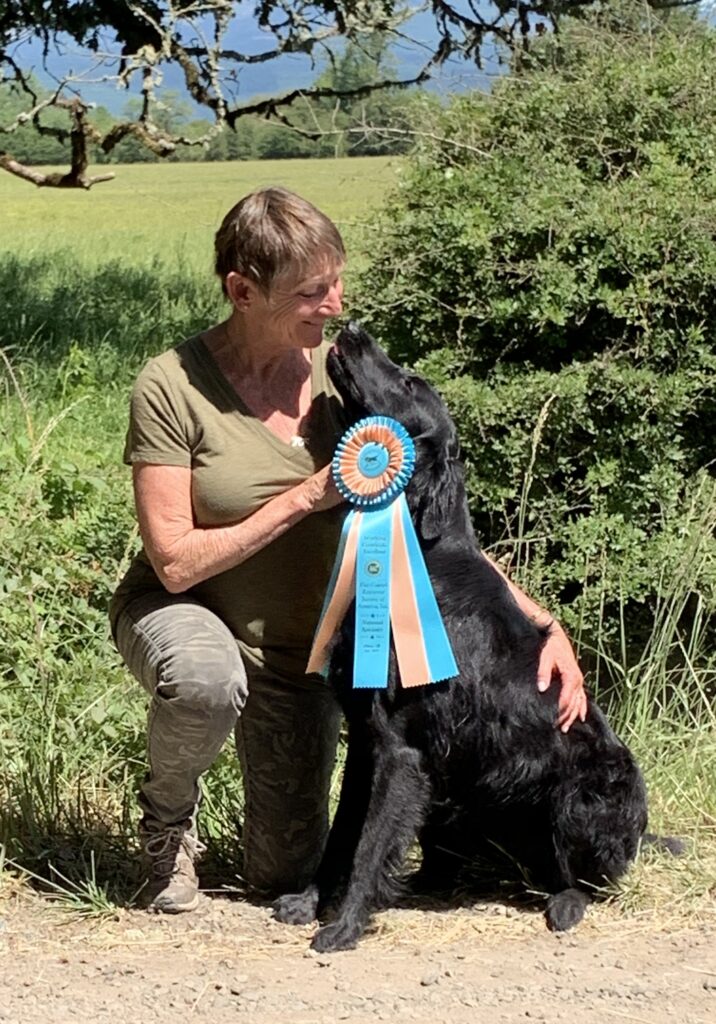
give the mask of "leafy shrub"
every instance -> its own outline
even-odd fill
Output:
[[[361,314],[398,359],[415,363],[441,387],[460,424],[471,505],[483,542],[516,566],[525,584],[565,618],[604,668],[623,657],[637,659],[651,631],[657,606],[679,578],[694,600],[685,600],[675,636],[686,627],[696,598],[712,610],[716,601],[713,482],[709,480],[716,423],[716,359],[713,342],[716,313],[716,107],[716,32],[701,23],[641,23],[632,6],[606,5],[600,14],[564,22],[560,36],[543,39],[489,95],[458,97],[427,129],[400,187],[375,227],[372,262],[361,280]]]

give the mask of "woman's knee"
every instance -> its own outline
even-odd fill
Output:
[[[129,669],[153,697],[207,714],[240,713],[247,695],[247,677],[236,640],[222,621],[213,613],[198,602],[168,595],[152,595],[135,600],[120,616],[117,626],[117,646]]]
[[[203,644],[196,645],[190,640],[179,648],[166,652],[157,665],[157,680],[155,695],[159,700],[165,700],[189,709],[209,715],[229,713],[240,714],[245,702],[247,693],[246,673],[236,644],[222,644],[208,648]]]

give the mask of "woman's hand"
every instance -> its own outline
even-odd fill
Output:
[[[307,511],[314,512],[322,512],[342,504],[345,500],[336,487],[331,471],[331,465],[329,464],[309,478],[301,485],[303,489],[307,503]]]
[[[553,678],[557,678],[561,686],[559,701],[559,713],[557,725],[565,734],[577,718],[585,722],[587,710],[587,698],[584,688],[584,680],[571,644],[565,632],[558,623],[552,622],[542,651],[538,668],[538,689],[544,693],[551,684]]]
[[[549,631],[542,651],[538,667],[537,684],[540,692],[546,692],[555,677],[560,682],[561,687],[558,705],[559,713],[556,724],[565,734],[576,719],[585,720],[587,711],[587,698],[584,689],[584,680],[571,644],[565,632],[557,622],[550,619],[550,615],[513,583],[500,567],[483,552],[483,556],[490,566],[502,577],[520,609],[538,626],[548,626]]]

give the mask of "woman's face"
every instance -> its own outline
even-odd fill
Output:
[[[314,348],[322,343],[325,323],[331,318],[338,316],[342,311],[343,284],[342,279],[342,267],[330,266],[304,279],[276,283],[272,289],[266,301],[267,309],[267,325],[296,347]]]
[[[317,268],[317,272],[305,278],[280,280],[274,284],[267,297],[256,286],[247,282],[238,275],[228,275],[241,279],[232,286],[227,278],[229,293],[236,307],[253,333],[282,348],[314,348],[322,343],[324,326],[330,318],[338,316],[342,311],[343,284],[341,275],[343,267],[332,264]],[[237,300],[232,292],[239,294],[240,281],[244,283],[245,298]]]

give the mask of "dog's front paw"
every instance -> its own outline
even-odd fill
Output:
[[[545,914],[550,930],[559,932],[569,930],[580,922],[590,901],[589,897],[586,893],[574,888],[569,888],[551,896],[548,900]]]
[[[283,923],[298,925],[308,924],[315,920],[318,902],[318,889],[314,886],[310,886],[299,894],[286,894],[275,901],[273,907],[273,915],[275,919]]]
[[[348,921],[339,919],[320,928],[314,937],[310,947],[317,952],[329,952],[354,949],[363,931],[363,927],[357,921]]]

